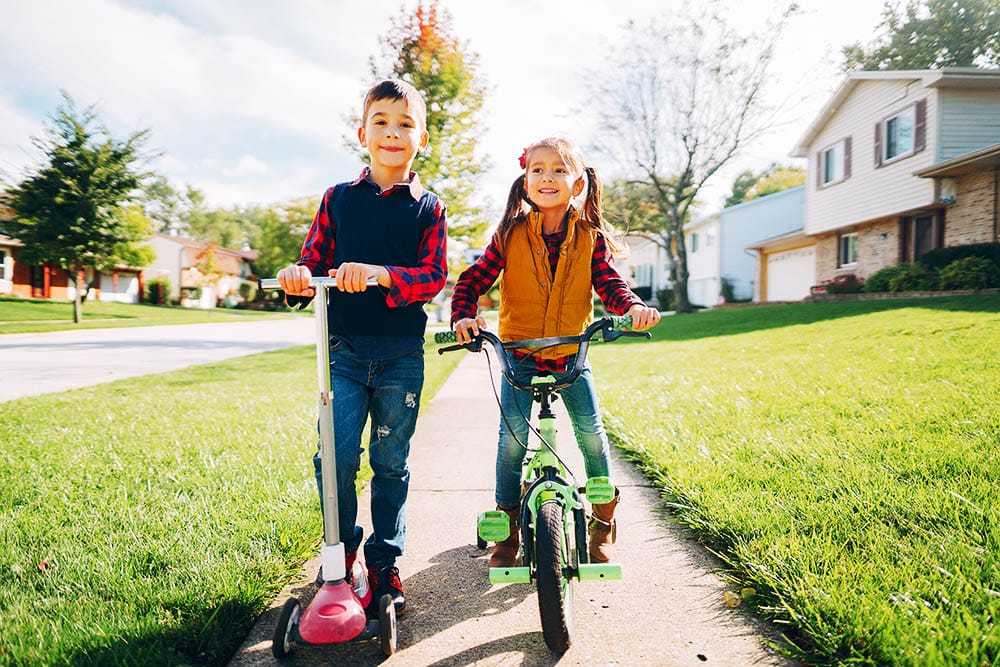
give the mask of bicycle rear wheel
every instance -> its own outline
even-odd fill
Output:
[[[563,535],[563,505],[554,499],[543,502],[539,508],[535,530],[535,553],[537,594],[544,640],[549,648],[556,653],[564,653],[571,644],[573,601],[573,579],[565,576],[563,568],[568,562],[567,545]]]

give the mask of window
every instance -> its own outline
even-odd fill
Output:
[[[698,233],[692,233],[690,239],[691,237],[691,252],[694,253],[698,251]]]
[[[821,151],[819,155],[818,174],[820,187],[842,181],[850,175],[850,137],[836,143],[825,150]]]
[[[4,280],[8,278],[7,273],[7,255],[6,251],[0,250],[0,280]]]
[[[887,161],[891,159],[912,153],[914,149],[914,132],[915,126],[914,111],[912,107],[905,111],[885,121],[885,150],[884,159]]]
[[[857,233],[852,233],[848,234],[844,234],[839,237],[838,262],[838,267],[850,266],[857,263],[857,245],[858,237]]]

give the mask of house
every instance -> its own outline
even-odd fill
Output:
[[[688,297],[692,304],[707,306],[715,305],[726,291],[727,297],[739,301],[752,299],[768,278],[759,276],[754,253],[747,250],[749,245],[761,239],[783,236],[801,230],[803,224],[804,186],[797,186],[732,206],[686,224],[684,230],[688,264]],[[783,281],[798,284],[802,282],[800,274],[788,275]],[[804,287],[806,295],[812,282],[808,282]],[[723,290],[723,282],[727,283],[727,288]]]
[[[227,249],[208,243],[157,232],[149,242],[157,257],[144,271],[146,282],[155,278],[166,278],[169,282],[171,299],[191,307],[214,308],[221,302],[238,299],[240,285],[252,277],[251,263],[260,255],[257,251]]]
[[[815,239],[815,278],[818,284],[849,272],[862,279],[885,267],[918,259],[925,253],[938,247],[997,241],[998,161],[1000,130],[1000,71],[971,68],[850,73],[798,142],[792,155],[806,158],[809,174],[806,185],[804,235]]]
[[[763,238],[787,234],[801,229],[803,224],[804,186],[798,186],[726,208],[688,223],[683,227],[688,269],[688,298],[693,305],[712,306],[719,303],[724,279],[732,290],[732,299],[745,300],[752,298],[759,283],[753,252],[748,252],[747,246]],[[631,234],[626,236],[630,251],[629,257],[618,262],[619,270],[641,297],[656,296],[659,290],[670,287],[670,260],[665,249],[659,244],[641,235]],[[804,290],[799,299],[808,294],[812,279],[811,272],[808,278],[795,278],[797,289]]]
[[[74,300],[76,296],[77,286],[66,271],[50,262],[43,265],[31,265],[17,261],[17,252],[24,245],[16,239],[0,234],[0,294],[32,298]],[[113,270],[97,271],[92,268],[86,269],[83,279],[89,287],[87,296],[98,300],[128,303],[138,303],[141,298],[143,281],[141,269],[117,265]]]

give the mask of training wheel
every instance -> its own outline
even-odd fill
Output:
[[[282,659],[288,656],[294,645],[294,640],[292,635],[293,629],[297,626],[300,615],[300,604],[297,598],[291,598],[285,601],[278,619],[273,636],[272,647],[272,653],[275,658]]]
[[[397,644],[397,631],[395,607],[391,595],[385,594],[379,600],[378,608],[379,616],[379,638],[382,651],[386,656],[390,656],[395,652]]]

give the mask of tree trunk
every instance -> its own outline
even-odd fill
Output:
[[[84,285],[84,281],[80,277],[81,272],[79,268],[74,268],[72,272],[71,277],[76,288],[75,290],[74,307],[74,323],[78,324],[82,322],[82,290]]]

